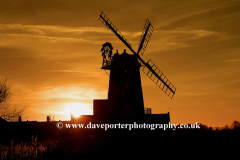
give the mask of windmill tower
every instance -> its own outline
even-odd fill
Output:
[[[126,39],[107,17],[102,11],[99,19],[106,27],[113,31],[113,32],[128,48],[133,54],[128,54],[125,49],[122,54],[116,53],[112,56],[112,48],[111,43],[107,42],[103,45],[102,52],[103,60],[103,64],[101,69],[110,70],[110,75],[108,96],[108,100],[94,100],[93,111],[95,116],[101,118],[107,118],[112,119],[124,116],[144,115],[144,106],[142,90],[141,84],[140,69],[142,66],[142,71],[161,89],[171,98],[174,96],[176,89],[174,86],[158,68],[150,59],[147,63],[140,56],[140,52],[142,56],[143,55],[151,36],[154,29],[150,22],[147,19],[144,26],[142,35],[140,40],[140,44],[137,53],[133,50],[130,44]]]

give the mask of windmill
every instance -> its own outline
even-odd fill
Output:
[[[158,68],[150,59],[147,63],[140,56],[140,54],[143,55],[151,36],[154,29],[150,22],[146,20],[143,30],[138,50],[135,52],[128,41],[106,16],[102,11],[99,20],[117,36],[128,48],[133,54],[126,53],[126,49],[120,56],[118,52],[112,56],[112,51],[109,60],[102,54],[105,58],[103,61],[103,65],[101,69],[106,69],[110,70],[110,79],[109,86],[108,99],[106,102],[100,101],[99,102],[95,101],[95,106],[100,105],[102,106],[107,105],[113,106],[117,109],[113,112],[121,112],[125,109],[124,113],[137,114],[144,114],[144,109],[142,91],[141,84],[140,69],[142,66],[142,71],[161,89],[172,99],[177,89],[174,86]],[[114,49],[108,41],[103,46],[102,51],[104,51],[104,47],[106,46],[111,49]],[[95,107],[96,110],[99,107]]]

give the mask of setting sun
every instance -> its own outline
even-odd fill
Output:
[[[67,103],[67,105],[66,103],[63,111],[65,115],[69,115],[70,114],[74,116],[74,117],[78,117],[82,115],[87,115],[91,114],[91,111],[88,105],[89,104],[79,103]]]

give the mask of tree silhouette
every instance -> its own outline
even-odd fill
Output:
[[[231,128],[227,125],[226,124],[223,128],[222,126],[222,130],[229,130]]]
[[[6,120],[11,121],[16,121],[17,119],[23,112],[26,108],[27,107],[19,108],[21,107],[14,105],[15,106],[11,106],[9,103],[12,94],[13,94],[10,89],[10,87],[11,86],[7,85],[7,77],[6,77],[0,80],[0,117]]]
[[[7,78],[5,77],[4,79],[0,80],[0,104],[4,103],[5,102],[9,99],[12,94],[12,92],[10,92],[10,88],[7,84]]]
[[[234,129],[240,128],[240,121],[239,123],[236,119],[232,124],[231,126],[233,130]]]
[[[213,127],[209,127],[208,129],[209,131],[213,131]]]
[[[207,125],[201,124],[200,122],[200,129],[203,131],[207,131],[208,129]]]

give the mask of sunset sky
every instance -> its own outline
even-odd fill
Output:
[[[150,58],[176,87],[176,93],[172,100],[160,89],[141,71],[143,95],[145,107],[152,108],[152,114],[166,113],[170,110],[171,123],[202,123],[211,127],[229,125],[235,120],[240,120],[240,0],[177,0],[173,1],[157,0],[122,0],[104,1],[94,0],[85,1],[79,0],[20,0],[14,1],[0,0],[0,78],[6,77],[13,93],[11,104],[19,106],[28,106],[23,115],[23,120],[30,120],[45,121],[48,114],[54,115],[54,120],[70,120],[70,112],[75,113],[81,111],[81,114],[92,114],[93,99],[107,99],[109,77],[101,68],[102,63],[101,48],[103,43],[108,42],[112,43],[114,54],[117,48],[121,54],[124,48],[130,53],[129,49],[108,29],[100,22],[99,17],[102,10],[131,44],[134,50],[137,51],[141,35],[146,18],[152,23],[154,30],[144,55],[141,57],[147,62]]]

